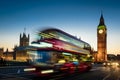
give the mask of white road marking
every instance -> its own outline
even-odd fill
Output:
[[[105,80],[109,77],[110,77],[111,74],[109,74],[102,79]]]
[[[97,67],[95,68],[93,68],[89,71],[95,71],[100,69]]]

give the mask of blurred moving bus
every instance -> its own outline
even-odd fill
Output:
[[[30,63],[36,67],[36,72],[39,72],[39,75],[49,75],[49,74],[58,72],[61,73],[67,73],[72,74],[76,72],[82,72],[89,71],[92,67],[91,62],[92,64],[93,58],[91,54],[91,46],[86,42],[85,42],[80,39],[76,38],[76,37],[69,34],[61,30],[52,28],[47,29],[43,30],[38,33],[38,37],[35,42],[34,40],[31,45],[31,48],[28,53],[29,55],[29,57]]]

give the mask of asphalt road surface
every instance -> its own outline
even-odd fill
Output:
[[[63,74],[56,75],[54,76],[53,74],[52,78],[46,80],[120,80],[120,67],[114,66],[110,66],[104,67],[103,65],[99,64],[95,65],[94,65],[92,69],[88,72],[83,73],[79,73],[68,75],[61,75]],[[12,75],[12,74],[8,76],[8,74],[4,74],[4,77],[3,74],[0,74],[0,78],[2,78],[0,80],[45,80],[45,77],[44,79],[42,78],[36,77],[38,78],[34,77],[30,76],[31,77],[22,74],[18,75]]]
[[[92,69],[91,70],[91,71],[83,73],[77,73],[72,75],[59,77],[55,79],[50,79],[53,80],[120,80],[120,67],[115,66],[111,66],[103,67],[105,66],[101,66],[99,67],[95,67]]]

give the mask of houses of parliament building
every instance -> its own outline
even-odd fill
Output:
[[[14,46],[13,51],[11,52],[8,51],[8,49],[4,52],[3,48],[0,48],[0,57],[4,58],[6,60],[11,60],[22,61],[26,61],[28,57],[27,50],[27,49],[29,46],[29,41],[30,37],[28,33],[28,37],[23,31],[23,34],[20,34],[19,45],[20,46]]]

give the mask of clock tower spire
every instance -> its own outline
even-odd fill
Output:
[[[100,22],[99,23],[99,27],[101,25],[105,25],[104,22],[103,14],[101,12]]]
[[[99,24],[97,28],[97,60],[96,58],[97,62],[102,62],[107,61],[107,29],[104,21],[103,14],[101,14],[100,20]]]

